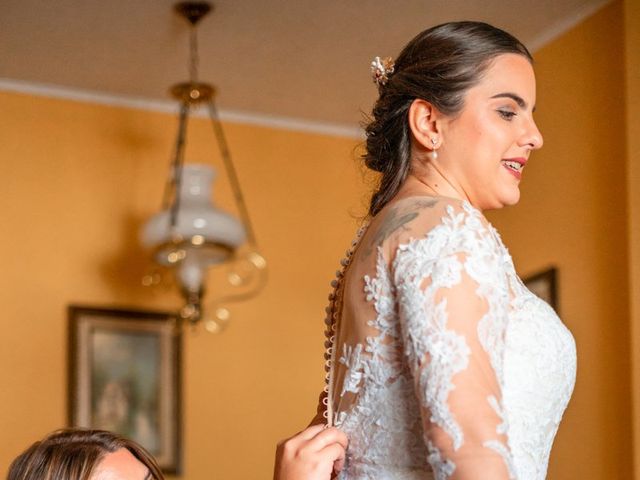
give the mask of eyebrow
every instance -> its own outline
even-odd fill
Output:
[[[492,99],[499,98],[509,98],[513,100],[517,103],[520,108],[525,109],[527,108],[527,104],[525,100],[517,94],[509,92],[504,92],[495,95],[491,97]],[[535,112],[535,105],[531,111]]]

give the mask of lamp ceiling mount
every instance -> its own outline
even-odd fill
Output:
[[[180,2],[175,5],[175,11],[190,23],[195,26],[201,19],[213,10],[213,4],[206,2],[183,1],[185,2]]]

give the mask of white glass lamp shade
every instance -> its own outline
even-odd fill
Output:
[[[185,164],[182,169],[181,187],[178,193],[179,206],[174,229],[170,227],[170,210],[165,210],[155,215],[142,227],[141,240],[144,246],[156,250],[155,258],[158,263],[167,266],[179,266],[178,275],[183,287],[191,291],[201,284],[205,267],[223,262],[246,240],[246,233],[241,223],[236,218],[214,206],[211,199],[211,186],[216,173],[211,166],[196,164]]]

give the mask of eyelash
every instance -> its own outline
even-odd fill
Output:
[[[497,110],[497,111],[502,118],[508,121],[511,121],[517,114],[517,113],[512,111],[506,110]]]

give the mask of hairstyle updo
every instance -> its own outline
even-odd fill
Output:
[[[369,211],[370,216],[376,215],[396,194],[409,173],[411,156],[411,134],[408,122],[408,110],[415,99],[425,99],[446,115],[455,115],[461,111],[467,90],[478,83],[494,58],[502,54],[512,53],[522,55],[532,62],[532,55],[521,42],[507,32],[482,22],[463,21],[446,23],[428,29],[420,33],[406,45],[396,60],[394,72],[385,84],[379,86],[380,93],[372,111],[370,122],[366,126],[366,151],[363,157],[367,167],[382,174],[377,191],[372,196]]]

